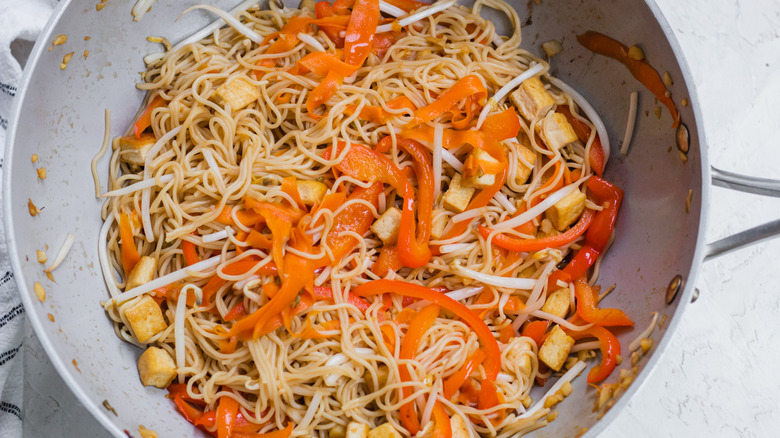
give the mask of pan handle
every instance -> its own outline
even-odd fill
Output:
[[[749,229],[716,241],[707,245],[705,249],[705,261],[755,243],[780,236],[780,219]],[[741,175],[725,171],[712,167],[712,185],[739,191],[766,196],[780,197],[780,181]]]

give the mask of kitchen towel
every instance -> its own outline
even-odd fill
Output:
[[[23,367],[24,311],[8,259],[4,226],[0,220],[0,430],[3,437],[22,437]],[[29,47],[43,29],[57,3],[57,0],[0,0],[0,157],[4,156],[6,136],[13,101],[17,93],[22,75],[22,69],[19,58],[26,57],[24,48]],[[0,178],[2,175],[2,158],[0,158]],[[2,206],[0,202],[0,217],[2,213]]]

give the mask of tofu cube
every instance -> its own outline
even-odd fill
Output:
[[[401,218],[402,214],[400,210],[394,207],[390,207],[372,224],[370,228],[379,239],[386,245],[394,245],[397,241],[400,228]]]
[[[568,121],[565,116],[559,113],[555,113],[550,117],[545,118],[540,125],[540,135],[547,146],[552,150],[557,150],[579,139],[578,138],[572,126]]]
[[[567,229],[571,225],[576,222],[583,212],[585,207],[586,195],[579,190],[574,190],[556,203],[546,211],[546,218],[550,220],[555,228],[560,231]]]
[[[363,423],[354,422],[350,422],[347,428],[346,434],[346,438],[367,438],[370,432],[370,428],[367,424]]]
[[[150,296],[147,295],[135,304],[124,310],[124,314],[129,323],[132,330],[139,342],[144,343],[154,336],[167,328],[167,324],[163,316],[161,308]]]
[[[403,438],[401,434],[394,429],[391,424],[386,423],[370,431],[367,438]]]
[[[456,213],[460,213],[466,210],[475,191],[475,189],[471,187],[465,187],[462,183],[462,178],[460,174],[456,174],[452,179],[448,188],[443,197],[443,204],[445,208]]]
[[[460,415],[453,415],[450,420],[452,433],[451,438],[470,438],[470,436],[467,425],[463,419]]]
[[[306,206],[312,206],[321,202],[325,195],[328,189],[326,185],[318,181],[297,181],[297,190],[301,199]]]
[[[242,76],[238,76],[227,81],[216,89],[216,95],[221,104],[230,105],[231,111],[236,111],[245,107],[259,98],[261,94],[257,86],[250,81],[247,77]]]
[[[440,239],[444,234],[446,228],[447,222],[447,217],[444,213],[445,209],[435,209],[432,214],[433,220],[431,232],[431,238],[435,240],[436,239]]]
[[[132,135],[119,138],[119,146],[122,160],[129,163],[139,165],[144,165],[146,156],[149,150],[153,147],[156,142],[154,134],[145,132],[140,135],[140,139]]]
[[[144,386],[154,386],[163,389],[169,386],[171,382],[177,374],[177,369],[173,359],[167,351],[161,348],[155,347],[150,347],[141,355],[138,361],[138,368],[141,381]]]
[[[555,104],[554,99],[546,89],[541,81],[538,77],[534,77],[525,80],[517,90],[511,94],[512,99],[523,117],[530,122],[546,114],[550,111]]]
[[[463,178],[462,182],[464,187],[485,188],[494,184],[496,179],[496,175],[500,170],[501,163],[484,150],[475,147],[469,154],[464,163]]]
[[[157,261],[156,258],[143,255],[128,275],[125,290],[129,290],[144,284],[154,279]]]
[[[538,356],[540,360],[553,370],[559,371],[565,362],[575,342],[573,338],[569,336],[556,324],[540,348]]]
[[[542,308],[542,311],[562,318],[565,318],[570,309],[570,299],[571,297],[569,288],[560,288],[551,293],[547,298]]]
[[[531,173],[537,158],[536,152],[529,147],[524,145],[518,146],[518,154],[522,159],[518,158],[516,167],[515,182],[518,184],[524,184],[528,179]]]

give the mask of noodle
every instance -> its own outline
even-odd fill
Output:
[[[520,18],[503,0],[478,0],[471,9],[444,0],[414,12],[375,0],[358,0],[352,9],[312,18],[311,6],[292,11],[272,2],[268,11],[245,3],[230,13],[202,5],[192,6],[218,14],[228,25],[213,24],[159,56],[152,56],[140,88],[149,92],[148,106],[134,125],[135,142],[150,138],[144,151],[114,147],[100,239],[101,267],[112,297],[103,303],[119,337],[137,345],[155,345],[171,356],[178,385],[168,387],[177,402],[203,401],[190,407],[205,412],[232,405],[256,433],[292,428],[292,436],[334,437],[351,423],[390,427],[405,435],[439,427],[442,416],[464,420],[471,434],[505,437],[522,435],[545,425],[548,408],[525,410],[536,379],[551,376],[542,341],[526,333],[527,323],[542,321],[580,339],[591,337],[592,321],[566,319],[578,310],[571,297],[562,313],[544,306],[555,290],[584,287],[572,277],[551,278],[569,271],[555,268],[562,256],[598,244],[577,225],[596,215],[616,214],[620,201],[602,200],[590,151],[596,135],[608,146],[602,122],[577,115],[578,108],[590,117],[595,110],[549,74],[549,64],[520,47]],[[599,132],[556,145],[562,107],[571,108],[572,118]],[[515,94],[540,83],[551,104],[530,118]],[[515,32],[507,38],[497,35],[494,25],[478,15],[483,6],[507,13]],[[150,336],[139,336],[150,322],[132,316],[138,305],[159,306],[162,322]],[[559,210],[575,194],[582,207],[574,215]],[[378,284],[397,284],[397,291],[377,295],[370,291]],[[509,249],[539,240],[550,251]],[[586,366],[579,364],[565,375],[568,381]],[[369,37],[368,51],[355,40]],[[92,167],[107,147],[107,137]],[[202,426],[214,433],[219,424]],[[352,20],[361,13],[371,19]]]

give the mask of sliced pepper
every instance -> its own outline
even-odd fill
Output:
[[[504,234],[498,234],[493,237],[492,243],[500,247],[511,251],[528,252],[539,251],[548,248],[557,248],[570,244],[583,235],[591,224],[594,214],[593,210],[586,209],[578,223],[564,233],[558,235],[535,239],[523,239]],[[483,238],[487,239],[493,229],[484,227],[480,225],[479,230]]]
[[[599,326],[594,326],[586,330],[580,331],[572,331],[566,330],[567,334],[576,340],[594,337],[598,339],[602,356],[601,363],[590,370],[587,380],[588,383],[598,383],[606,379],[611,373],[617,365],[617,357],[621,352],[621,347],[617,338],[606,328]]]
[[[443,394],[446,399],[451,400],[468,378],[479,366],[485,358],[485,354],[481,349],[477,349],[466,361],[462,367],[444,381],[443,388]]]
[[[417,350],[427,332],[438,317],[440,310],[439,306],[435,305],[428,305],[419,312],[411,321],[405,336],[401,343],[399,359],[404,360],[411,360],[415,358]],[[401,424],[408,430],[411,435],[414,435],[421,430],[420,423],[415,408],[414,400],[410,400],[399,408],[399,412]],[[407,366],[399,366],[400,381],[407,382],[411,380],[410,372]],[[410,397],[412,393],[412,389],[408,387],[402,388],[402,398],[406,398]]]
[[[468,75],[455,82],[450,88],[446,90],[432,103],[415,111],[414,118],[408,123],[407,127],[411,128],[431,121],[449,111],[465,99],[474,95],[478,100],[483,101],[487,95],[487,91],[484,85],[478,76],[474,75]]]
[[[621,310],[616,308],[602,309],[598,309],[598,294],[588,283],[584,275],[575,281],[575,296],[577,304],[577,313],[584,321],[601,326],[634,326],[634,322]]]
[[[475,332],[482,343],[486,358],[484,364],[485,373],[487,378],[494,381],[498,374],[501,364],[501,358],[498,344],[489,327],[473,312],[467,307],[444,294],[419,285],[398,281],[382,279],[365,283],[355,288],[354,293],[359,296],[368,296],[388,293],[392,293],[428,301],[441,307],[453,313],[464,321]]]
[[[186,240],[182,240],[182,249],[186,264],[190,266],[201,261],[197,253],[196,246],[193,242]]]
[[[234,424],[238,413],[239,405],[238,401],[228,396],[223,396],[219,398],[217,410],[217,422],[218,438],[229,438],[233,429]]]
[[[140,259],[140,257],[135,244],[133,232],[129,217],[126,213],[120,213],[120,235],[121,255],[123,268],[126,276],[130,273]]]
[[[157,95],[149,104],[133,125],[133,131],[135,138],[139,139],[142,133],[151,126],[151,118],[152,112],[156,109],[167,105],[168,102],[160,95]]]
[[[444,406],[440,401],[436,401],[434,405],[433,411],[434,429],[431,435],[431,438],[452,438],[451,420]]]
[[[573,116],[568,106],[559,106],[556,111],[562,114],[566,117],[568,122],[572,125],[577,136],[580,141],[587,143],[591,133],[591,128],[581,120]],[[601,177],[604,169],[604,153],[600,138],[596,135],[592,144],[589,156],[589,163],[594,172]]]

